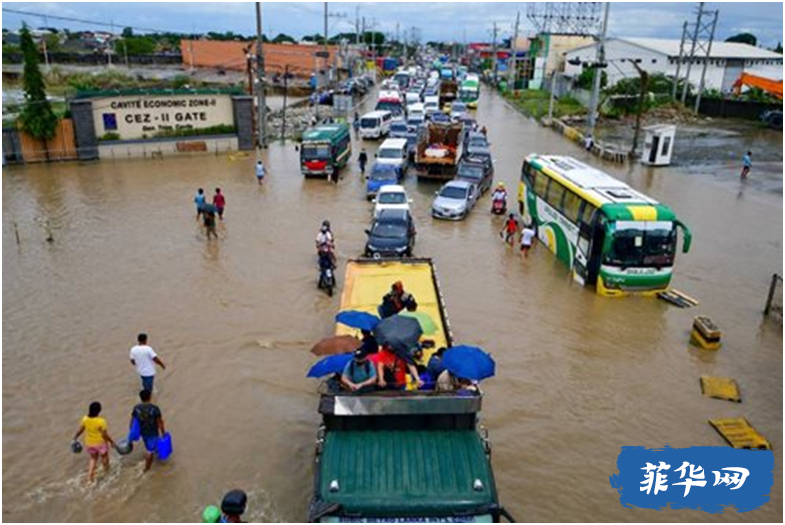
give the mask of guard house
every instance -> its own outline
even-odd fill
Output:
[[[641,161],[643,164],[655,166],[666,166],[670,164],[673,147],[673,143],[675,136],[676,126],[672,125],[652,125],[644,128],[645,134],[645,141]]]

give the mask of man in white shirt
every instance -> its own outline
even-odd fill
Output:
[[[521,251],[525,257],[528,257],[528,252],[532,245],[535,236],[535,232],[531,225],[525,225],[521,233]]]
[[[143,389],[148,390],[152,392],[153,388],[154,378],[156,372],[155,367],[156,363],[163,369],[167,368],[151,347],[147,345],[147,333],[140,333],[138,336],[138,345],[133,346],[130,351],[130,358],[131,364],[135,366],[141,378]]]

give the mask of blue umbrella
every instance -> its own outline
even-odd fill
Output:
[[[364,330],[373,330],[379,322],[381,320],[377,316],[366,312],[354,310],[347,310],[336,315],[336,321],[349,327]]]
[[[307,377],[314,378],[319,378],[324,376],[342,372],[346,366],[353,358],[353,353],[348,353],[342,354],[328,356],[320,360],[311,367],[307,374]]]
[[[460,345],[449,348],[443,355],[442,364],[453,376],[477,381],[491,377],[495,375],[495,363],[491,356],[480,348],[476,347]]]

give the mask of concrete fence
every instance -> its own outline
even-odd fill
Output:
[[[618,150],[600,145],[595,142],[590,151],[595,155],[605,160],[620,164],[625,164],[628,160],[628,153]],[[582,132],[575,128],[570,126],[560,119],[555,119],[550,124],[552,128],[570,140],[584,146],[585,136]]]

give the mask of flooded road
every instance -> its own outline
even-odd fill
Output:
[[[317,400],[314,381],[305,379],[311,343],[331,333],[340,299],[317,291],[313,239],[323,218],[332,220],[340,255],[339,288],[346,259],[360,255],[371,209],[355,164],[338,186],[301,178],[295,147],[276,143],[265,154],[269,179],[261,189],[253,178],[253,156],[199,156],[151,161],[125,161],[3,168],[3,519],[9,521],[197,521],[205,505],[218,503],[225,490],[242,486],[249,494],[249,521],[302,521],[310,497]],[[739,183],[731,167],[683,170],[606,166],[602,168],[672,207],[694,233],[693,252],[677,258],[674,286],[701,301],[700,307],[682,310],[653,299],[604,299],[571,283],[567,270],[539,244],[525,261],[501,243],[487,196],[464,223],[433,222],[428,213],[435,186],[407,178],[419,232],[415,254],[435,259],[456,341],[480,345],[495,355],[499,376],[487,381],[483,417],[494,445],[493,460],[501,501],[519,521],[780,521],[782,517],[782,325],[761,317],[771,273],[782,271],[782,193]],[[707,422],[708,418],[744,416],[773,443],[776,464],[770,504],[743,515],[730,510],[720,515],[684,510],[663,512],[622,508],[610,481],[621,446],[678,447],[725,444]],[[140,385],[127,353],[139,331],[150,333],[150,342],[168,366],[156,381],[157,399],[174,440],[174,458],[143,476],[140,452],[121,459],[114,455],[111,473],[90,489],[83,486],[86,457],[70,454],[69,441],[90,401],[101,400],[112,436],[122,437]],[[515,189],[523,156],[530,152],[570,154],[600,165],[577,147],[512,110],[502,99],[485,89],[478,112],[478,123],[488,125],[498,179]],[[228,204],[218,241],[207,242],[194,219],[193,192],[221,186]],[[693,316],[710,315],[724,331],[724,345],[717,353],[699,351],[687,344]],[[701,374],[734,377],[742,387],[743,403],[734,404],[702,397],[698,383]]]

